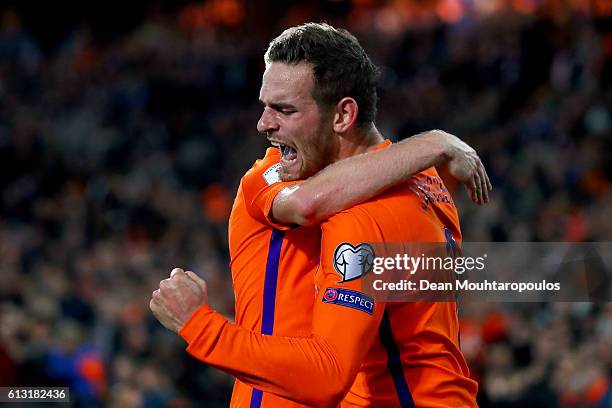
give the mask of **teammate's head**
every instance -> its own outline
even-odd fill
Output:
[[[369,128],[373,123],[376,113],[376,83],[378,71],[354,36],[344,30],[336,29],[326,24],[310,23],[288,29],[271,42],[265,55],[266,68],[259,97],[265,107],[257,129],[267,134],[269,139],[282,145],[281,177],[285,180],[303,179],[310,176],[334,160],[338,150],[338,140],[332,135],[342,135],[354,128]]]

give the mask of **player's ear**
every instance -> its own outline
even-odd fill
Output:
[[[334,116],[333,127],[334,132],[339,133],[345,133],[353,126],[356,121],[358,112],[358,107],[357,103],[353,98],[349,97],[344,97],[337,103],[336,107],[336,111]]]

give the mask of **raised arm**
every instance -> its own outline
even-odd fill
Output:
[[[187,351],[199,360],[233,375],[241,381],[256,388],[305,404],[320,407],[335,407],[348,391],[367,352],[374,339],[384,311],[384,304],[372,305],[372,315],[344,307],[329,311],[328,304],[322,303],[323,291],[317,298],[314,310],[312,335],[307,338],[278,337],[256,333],[229,322],[206,304],[196,309],[192,303],[189,312],[176,312],[176,308],[181,308],[189,302],[190,291],[184,289],[188,285],[206,285],[194,273],[175,269],[173,277],[162,282],[160,289],[153,294],[150,307],[160,322],[170,329],[180,334],[189,344]]]
[[[285,188],[276,195],[271,210],[271,219],[282,224],[314,225],[336,213],[366,200],[430,167],[445,165],[449,174],[467,187],[471,200],[478,204],[486,204],[491,185],[485,169],[475,150],[455,136],[440,130],[432,130],[413,136],[386,149],[351,157],[332,164],[302,183]]]
[[[338,284],[339,275],[334,271],[332,264],[334,245],[342,234],[332,236],[323,230],[321,257],[325,260],[321,263],[319,291],[314,304],[311,336],[306,338],[291,338],[256,333],[231,323],[208,306],[206,283],[192,272],[175,269],[170,278],[161,282],[160,289],[154,292],[150,305],[151,309],[160,322],[169,329],[180,334],[189,344],[187,351],[197,359],[231,374],[243,382],[266,392],[270,392],[303,404],[321,407],[335,407],[348,391],[375,337],[385,310],[384,303],[375,304],[373,300],[358,293],[362,284],[358,279]],[[362,297],[365,305],[357,309],[328,302],[327,287],[334,287],[338,290],[347,290]],[[355,217],[345,215],[345,219],[329,226],[331,231],[345,231],[348,226],[352,227],[351,234],[356,240],[364,239],[362,223]],[[381,236],[368,234],[368,239],[381,240]]]

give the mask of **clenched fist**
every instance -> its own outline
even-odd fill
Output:
[[[161,281],[159,288],[152,293],[152,298],[150,302],[150,308],[152,312],[162,325],[171,330],[178,333],[184,324],[195,311],[200,307],[208,303],[207,289],[206,282],[190,271],[185,272],[183,269],[176,268],[171,271],[170,277]]]

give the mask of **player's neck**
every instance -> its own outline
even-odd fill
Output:
[[[337,160],[340,160],[352,156],[364,153],[373,149],[384,140],[382,136],[373,124],[371,126],[365,129],[355,129],[340,138],[340,143]]]

